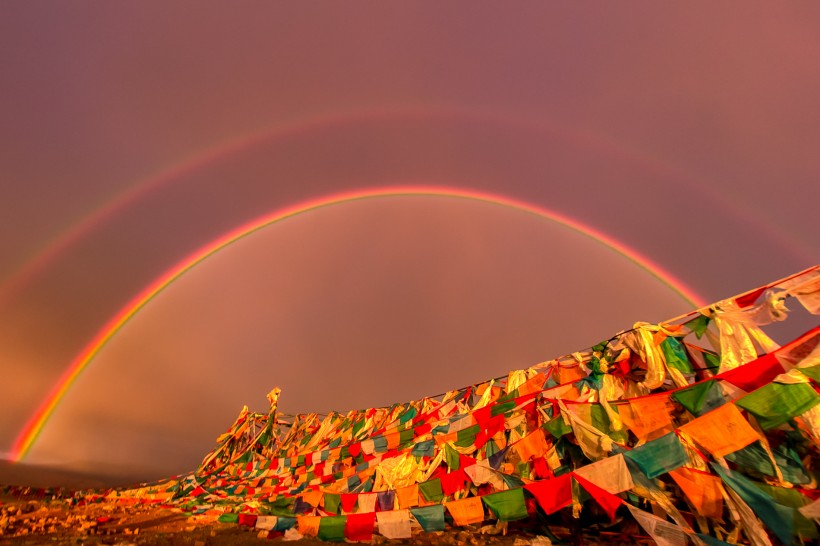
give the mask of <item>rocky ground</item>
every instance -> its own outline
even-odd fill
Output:
[[[179,511],[154,504],[126,504],[111,502],[78,503],[70,497],[45,497],[40,493],[17,492],[0,496],[0,544],[63,545],[177,545],[202,546],[289,543],[285,537],[269,537],[268,532],[242,526],[217,522],[214,516],[192,516]],[[409,544],[459,546],[549,546],[553,543],[580,544],[606,543],[611,544],[645,542],[635,533],[624,532],[614,533],[592,529],[580,536],[563,527],[551,527],[553,542],[528,523],[511,523],[505,534],[493,526],[451,529],[438,533],[418,533],[410,540],[389,540],[374,534],[372,544]],[[303,538],[292,543],[301,546],[316,546],[329,544],[313,538]]]

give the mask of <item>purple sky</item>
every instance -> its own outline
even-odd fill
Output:
[[[0,184],[0,413],[0,456],[70,362],[106,321],[143,287],[191,252],[248,220],[296,203],[348,190],[412,184],[439,185],[504,195],[567,215],[633,248],[670,271],[711,302],[818,263],[820,80],[820,8],[806,3],[772,6],[693,3],[664,6],[597,3],[591,6],[521,4],[514,11],[485,4],[365,4],[241,2],[229,10],[214,2],[64,3],[6,2],[0,6]],[[446,390],[588,346],[639,320],[661,321],[688,309],[680,297],[619,255],[552,222],[506,208],[458,199],[403,197],[337,205],[281,222],[216,255],[162,293],[118,334],[76,383],[26,461],[155,477],[194,466],[243,405],[264,409],[264,394],[275,385],[283,386],[282,409],[299,411],[383,404]],[[136,193],[58,249],[53,243],[129,191]]]

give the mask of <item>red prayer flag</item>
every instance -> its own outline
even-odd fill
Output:
[[[238,524],[243,526],[254,527],[258,518],[257,514],[248,514],[240,513],[238,516]]]
[[[572,493],[571,474],[568,473],[555,478],[537,481],[525,485],[525,489],[535,497],[541,507],[547,514],[551,514],[571,504],[572,500]]]
[[[358,494],[352,493],[341,493],[341,505],[343,510],[347,513],[351,513],[356,505]]]
[[[470,479],[464,470],[461,468],[459,469],[448,473],[444,473],[439,476],[441,483],[442,491],[444,495],[450,495],[465,488],[465,483]]]
[[[727,381],[748,393],[771,382],[780,374],[785,373],[785,371],[773,352],[760,357],[746,364],[722,373],[716,376],[719,379]]]
[[[375,524],[376,512],[363,513],[351,514],[346,516],[344,532],[345,538],[352,541],[358,541],[369,542],[372,540],[372,536]]]
[[[589,481],[573,473],[575,479],[595,500],[605,511],[609,517],[611,521],[615,521],[615,513],[617,509],[623,501],[618,497],[601,488]]]

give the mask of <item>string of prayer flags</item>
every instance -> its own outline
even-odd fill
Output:
[[[195,514],[219,515],[219,520],[268,531],[335,541],[371,541],[376,528],[387,539],[408,540],[416,521],[427,533],[484,522],[486,516],[504,522],[527,519],[536,510],[543,515],[600,507],[613,522],[619,506],[626,503],[635,520],[662,546],[750,541],[754,546],[770,545],[769,531],[782,540],[817,541],[818,533],[813,519],[820,511],[813,463],[820,437],[820,326],[779,349],[759,327],[788,313],[782,301],[791,295],[776,282],[759,289],[753,296],[730,299],[684,317],[656,325],[642,323],[584,351],[444,394],[381,408],[303,415],[243,411],[194,473],[116,493],[127,502],[162,502]],[[820,286],[820,266],[785,280],[793,287]],[[682,504],[690,504],[702,533],[695,533]],[[692,344],[700,333],[711,343],[708,349]],[[648,501],[653,513],[639,509]]]

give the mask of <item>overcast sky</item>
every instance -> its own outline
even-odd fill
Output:
[[[0,4],[0,363],[0,454],[11,451],[12,443],[68,365],[130,299],[187,256],[254,218],[346,191],[430,185],[493,194],[563,215],[618,242],[673,274],[707,302],[722,299],[818,263],[820,128],[820,7],[810,4],[519,4],[515,10],[488,3],[330,3],[210,2],[68,3],[14,2]],[[245,403],[262,411],[269,388],[282,386],[281,408],[292,411],[362,408],[438,393],[589,346],[639,320],[660,321],[692,308],[680,295],[615,251],[551,220],[499,205],[461,198],[405,196],[341,203],[276,223],[205,260],[160,294],[119,331],[67,393],[25,461],[158,477],[194,467]]]

